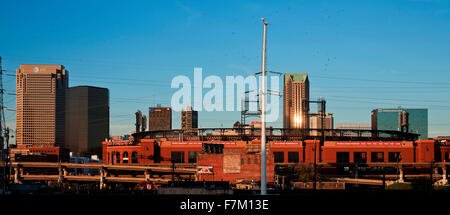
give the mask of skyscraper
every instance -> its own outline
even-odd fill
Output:
[[[283,114],[283,127],[288,129],[297,128],[309,128],[309,84],[308,75],[305,73],[284,73],[284,87]]]
[[[17,144],[29,147],[35,145],[49,145],[64,146],[65,136],[65,91],[68,86],[68,71],[61,65],[27,65],[21,64],[19,69],[16,70],[16,126]]]
[[[386,108],[374,109],[371,114],[372,124],[372,130],[388,130],[401,131],[401,118],[400,114],[406,111],[408,114],[408,132],[413,133],[420,134],[419,139],[428,139],[428,109],[424,108],[400,108]]]
[[[198,111],[194,111],[190,105],[187,109],[188,110],[183,110],[181,113],[181,129],[185,130],[189,130],[194,128],[198,128]]]
[[[159,107],[150,107],[149,109],[149,113],[148,117],[149,123],[148,125],[149,131],[162,130],[171,130],[172,128],[172,111],[170,107],[161,107],[157,106]]]
[[[66,91],[66,147],[76,156],[82,156],[101,155],[102,149],[102,141],[109,137],[109,91],[107,88],[103,88],[90,86],[78,86],[69,88]]]

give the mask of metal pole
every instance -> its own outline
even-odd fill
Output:
[[[5,139],[4,143],[6,143],[6,148],[4,151],[5,154],[4,155],[4,175],[5,177],[4,182],[3,193],[5,194],[8,189],[9,185],[9,171],[7,171],[9,168],[9,129],[7,126],[5,129]]]
[[[314,184],[313,185],[313,189],[316,190],[317,176],[316,177],[317,169],[316,171],[317,165],[317,143],[318,142],[314,141],[314,173],[313,175],[314,179],[313,177],[314,181],[313,179]]]
[[[6,172],[7,170],[8,154],[8,150],[5,149],[5,135],[10,135],[6,131],[6,123],[4,113],[4,108],[3,97],[4,93],[3,82],[3,77],[2,60],[1,55],[0,57],[0,136],[1,158],[0,160],[4,162],[2,183],[3,183],[2,189],[3,195],[6,191],[7,184],[7,177],[8,177]]]
[[[265,195],[266,193],[266,138],[266,133],[265,112],[265,94],[266,88],[265,83],[266,85],[265,77],[266,73],[265,64],[266,56],[265,58],[266,46],[266,31],[267,23],[266,23],[264,18],[262,18],[263,26],[263,37],[262,58],[262,72],[261,70],[262,78],[262,87],[260,92],[261,100],[261,195]]]
[[[175,169],[175,163],[172,159],[172,186],[173,186],[175,179],[174,171]]]

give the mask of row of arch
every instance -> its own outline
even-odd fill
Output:
[[[112,153],[111,151],[111,164],[128,163],[129,163],[129,156],[128,152],[123,152],[121,157],[120,155],[120,152],[113,151]],[[131,163],[138,163],[138,153],[134,151],[131,154]]]

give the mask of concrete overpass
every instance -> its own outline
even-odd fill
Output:
[[[12,162],[10,165],[10,180],[14,181],[14,183],[21,183],[25,181],[56,181],[60,182],[67,181],[94,182],[99,182],[102,189],[106,183],[138,183],[146,181],[151,181],[155,183],[166,183],[171,180],[170,177],[176,175],[185,178],[192,178],[196,179],[196,167],[192,164],[156,164],[144,165],[118,164],[114,165],[108,164],[96,164],[90,163],[86,164],[72,163],[29,162]],[[96,175],[74,175],[71,169],[97,169],[100,174]]]

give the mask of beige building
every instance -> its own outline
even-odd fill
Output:
[[[18,145],[24,145],[28,147],[38,145],[49,145],[64,146],[65,136],[65,91],[68,86],[68,71],[61,65],[27,65],[21,64],[19,69],[16,70],[16,132]]]
[[[341,129],[346,130],[336,135],[338,135],[342,134],[342,136],[356,137],[360,134],[358,132],[350,131],[353,130],[366,130],[370,131],[372,125],[370,124],[360,124],[352,123],[354,124],[349,124],[339,123],[341,124],[336,124],[336,129]],[[361,133],[361,136],[366,137],[370,137],[372,133],[368,132],[363,132],[365,133]]]
[[[283,116],[283,128],[289,129],[296,128],[309,128],[309,85],[308,75],[305,73],[284,73],[284,83]]]
[[[322,127],[322,118],[321,113],[318,113],[318,115],[312,115],[310,118],[310,128],[313,129],[321,129]],[[334,123],[334,118],[332,113],[325,113],[325,115],[323,118],[323,128],[326,129],[333,129]],[[320,130],[311,130],[310,134],[312,135],[310,136],[321,136],[322,134]],[[327,136],[331,136],[333,134],[329,131],[325,131],[325,135]]]

